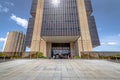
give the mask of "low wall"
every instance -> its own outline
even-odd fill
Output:
[[[110,52],[106,51],[105,53],[105,51],[103,52],[93,51],[89,52],[85,51],[87,52],[81,52],[81,55],[85,58],[91,58],[89,57],[99,58],[101,56],[108,57],[106,56],[110,57],[108,56],[113,56],[120,55],[120,52]],[[21,56],[23,58],[28,58],[32,57],[36,58],[36,52],[0,52],[1,53],[6,54],[7,57],[17,56]]]
[[[114,52],[106,51],[102,52],[94,51],[89,52],[91,51],[87,52],[86,50],[85,52],[81,52],[81,55],[84,56],[88,56],[89,57],[90,56],[98,58],[101,56],[107,57],[111,56],[115,56],[120,55],[120,52]]]
[[[87,52],[80,52],[83,54],[89,54],[93,55],[91,54],[95,55],[108,56],[114,56],[120,54],[120,52],[106,52],[108,51],[103,52],[99,52],[93,51],[89,52],[85,51]]]

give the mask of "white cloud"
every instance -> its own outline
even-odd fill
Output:
[[[5,12],[5,13],[9,12],[9,8],[5,7],[3,7],[0,3],[0,12]]]
[[[113,41],[109,42],[101,42],[101,46],[114,46],[118,44],[117,42],[111,42]]]
[[[105,42],[101,42],[101,45],[105,45]]]
[[[14,6],[14,3],[10,2],[5,2],[5,4],[12,6]]]
[[[14,6],[14,3],[10,2],[6,2],[1,5],[0,3],[0,12],[5,13],[9,12],[9,8],[10,6]],[[3,7],[3,5],[4,5],[4,6]]]
[[[3,7],[3,12],[7,13],[9,10],[6,6],[4,9]]]
[[[2,8],[2,5],[0,3],[0,8]]]
[[[100,37],[101,41],[100,39],[101,43],[101,46],[99,46],[93,49],[96,51],[120,51],[120,37],[117,36],[119,35],[114,35],[108,36],[110,35],[106,36],[102,36]]]
[[[120,34],[117,35],[120,37]]]
[[[5,42],[6,40],[6,38],[0,38],[0,42]]]
[[[19,25],[25,28],[27,28],[28,22],[26,19],[18,17],[15,15],[13,14],[9,17]]]
[[[107,44],[110,46],[118,45],[117,44],[117,42],[108,42]]]

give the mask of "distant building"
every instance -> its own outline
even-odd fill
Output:
[[[7,36],[7,38],[4,49],[4,52],[24,52],[25,50],[25,34],[19,31],[14,31],[16,32],[9,32]]]
[[[94,16],[91,16],[93,10],[92,9],[91,0],[33,0],[31,11],[32,18],[29,19],[29,23],[27,31],[26,42],[26,46],[30,48],[31,50],[31,52],[43,52],[44,54],[44,56],[51,57],[52,57],[57,54],[60,55],[62,55],[67,54],[71,56],[78,55],[80,56],[81,55],[81,51],[92,51],[93,48],[99,46],[100,44],[96,26]]]

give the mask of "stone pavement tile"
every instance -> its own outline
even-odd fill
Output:
[[[53,77],[37,77],[33,80],[53,80]]]
[[[38,60],[18,60],[2,63],[0,63],[0,80],[120,80],[120,64],[107,61],[103,60],[70,60],[58,60],[40,59]]]
[[[77,76],[77,75],[69,73],[62,73],[62,77],[76,78]]]
[[[70,78],[62,78],[62,80],[70,80]]]
[[[62,78],[60,77],[55,77],[55,76],[51,79],[56,80],[62,80]]]
[[[62,80],[81,80],[78,78],[62,78]]]
[[[62,76],[61,72],[55,72],[54,75],[54,77],[61,77]]]

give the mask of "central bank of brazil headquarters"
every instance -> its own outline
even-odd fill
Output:
[[[91,0],[33,0],[32,4],[31,11],[32,18],[29,19],[29,23],[27,31],[26,44],[26,46],[30,48],[31,50],[31,52],[40,52],[44,53],[44,56],[51,57],[57,54],[68,54],[72,56],[80,56],[82,51],[92,51],[92,49],[100,45],[99,39],[96,27],[94,16],[91,15],[93,10],[92,9]]]

